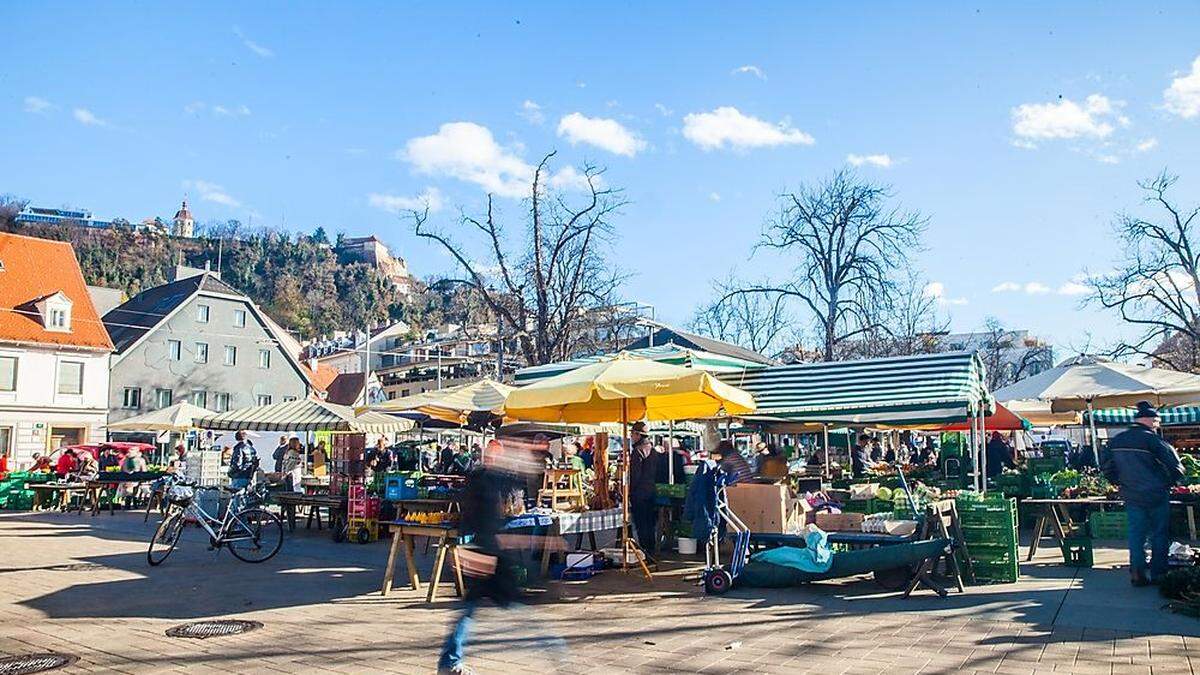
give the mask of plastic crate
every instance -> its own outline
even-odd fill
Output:
[[[1126,512],[1121,511],[1107,512],[1096,511],[1089,516],[1089,530],[1093,539],[1125,539],[1128,535],[1128,520]]]
[[[844,502],[841,508],[842,512],[870,514],[891,510],[891,503],[883,501],[873,498],[862,500],[848,500]]]
[[[386,480],[384,487],[384,497],[390,501],[409,500],[419,498],[420,492],[419,479],[414,477],[390,476]]]
[[[984,500],[961,499],[956,502],[960,522],[964,527],[971,526],[1003,528],[1011,528],[1016,526],[1016,503],[1014,499],[990,497]]]
[[[1092,539],[1087,537],[1069,537],[1064,539],[1061,548],[1066,566],[1089,568],[1093,566],[1093,550]]]
[[[1018,540],[1017,528],[1004,525],[964,525],[961,527],[964,540],[968,545],[993,543],[998,544],[1015,544]]]
[[[1064,457],[1043,457],[1039,458],[1027,458],[1026,463],[1027,469],[1030,473],[1035,475],[1044,473],[1051,474],[1061,471],[1066,468],[1066,463]]]
[[[687,484],[656,484],[656,496],[678,499],[682,499],[686,498],[687,488]]]
[[[978,583],[1015,583],[1019,577],[1019,566],[1017,560],[1003,561],[972,560],[971,567],[974,579]]]

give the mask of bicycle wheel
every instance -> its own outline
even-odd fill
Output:
[[[173,550],[181,537],[184,525],[184,519],[182,511],[175,509],[169,509],[166,515],[159,525],[154,534],[147,553],[148,561],[151,566],[156,566],[164,562]]]
[[[230,552],[240,560],[251,563],[259,563],[267,561],[277,553],[281,547],[283,536],[283,529],[281,521],[276,515],[259,508],[251,508],[242,511],[235,515],[225,537]]]

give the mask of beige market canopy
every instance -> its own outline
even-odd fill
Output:
[[[150,431],[159,432],[184,432],[196,428],[195,419],[214,415],[212,411],[192,404],[188,402],[180,402],[164,408],[139,415],[120,421],[111,423],[106,427],[110,430]]]
[[[365,411],[357,415],[353,408],[310,398],[259,406],[247,407],[219,414],[212,414],[195,419],[195,426],[206,429],[233,431],[239,430],[254,431],[319,431],[365,433],[388,433],[408,431],[415,426],[415,422],[374,411]]]
[[[1092,408],[1132,406],[1143,399],[1159,406],[1200,402],[1200,376],[1158,368],[1088,359],[1079,362],[1064,364],[1017,382],[994,392],[995,399],[1002,402],[1038,400],[1051,403],[1051,411],[1057,413],[1086,410]]]
[[[424,392],[402,398],[386,401],[369,408],[374,411],[390,413],[403,413],[407,412],[420,413],[443,421],[455,423],[464,423],[470,414],[490,412],[498,415],[503,413],[505,401],[514,388],[497,381],[486,378],[478,381],[444,389]]]

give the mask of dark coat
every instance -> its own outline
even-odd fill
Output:
[[[243,440],[235,444],[232,452],[228,474],[230,478],[239,479],[247,479],[253,477],[259,466],[259,460],[255,449],[251,441]]]
[[[1151,506],[1165,502],[1169,497],[1169,490],[1185,473],[1175,449],[1152,430],[1140,424],[1136,425],[1110,439],[1107,449],[1101,451],[1101,470],[1109,481],[1119,486],[1122,499],[1137,505]]]
[[[987,442],[985,449],[987,461],[987,476],[990,478],[1000,475],[1005,468],[1015,468],[1015,463],[1012,449],[1007,443],[1000,439],[992,439]]]
[[[629,490],[631,502],[635,502],[654,499],[656,491],[655,483],[657,475],[657,454],[652,448],[646,457],[639,448],[650,443],[649,439],[643,438],[637,446],[631,448],[630,452],[629,479]]]

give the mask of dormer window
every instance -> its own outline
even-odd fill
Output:
[[[60,291],[41,300],[37,304],[45,330],[56,332],[71,332],[71,319],[72,303],[70,299]]]

